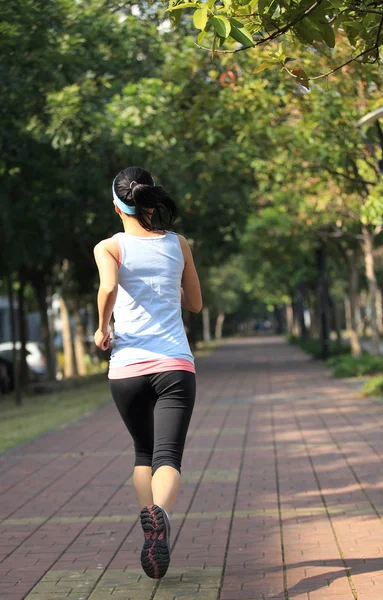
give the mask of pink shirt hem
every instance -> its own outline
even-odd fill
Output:
[[[186,359],[169,358],[171,359],[163,359],[147,361],[124,366],[122,367],[110,367],[108,375],[109,379],[120,379],[140,376],[162,372],[178,370],[183,370],[195,373],[195,368],[193,363]]]

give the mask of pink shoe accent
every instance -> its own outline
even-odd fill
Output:
[[[165,575],[169,565],[170,559],[170,553],[168,537],[170,533],[170,525],[166,514],[161,507],[154,505],[149,505],[142,509],[140,517],[145,539],[141,554],[141,564],[147,576],[156,579],[160,579]]]

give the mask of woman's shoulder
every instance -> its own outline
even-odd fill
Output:
[[[98,242],[96,246],[99,246],[107,248],[111,248],[117,244],[117,241],[121,234],[121,232],[120,232],[113,235]]]
[[[180,244],[183,251],[184,252],[190,252],[190,246],[188,241],[186,237],[178,233],[176,234]]]
[[[116,234],[111,237],[104,239],[97,243],[94,249],[94,253],[101,251],[106,251],[113,255],[117,260],[119,256],[119,248],[118,237],[117,239],[118,234]]]
[[[188,245],[187,239],[181,234],[177,233],[174,235],[176,235],[182,247],[183,246]]]

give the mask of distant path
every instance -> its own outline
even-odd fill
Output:
[[[184,455],[182,491],[171,516],[173,550],[170,571],[159,584],[145,577],[138,564],[143,537],[137,520],[138,510],[131,478],[133,463],[132,445],[112,402],[76,423],[49,433],[0,458],[0,600],[244,600],[383,600],[383,407],[361,398],[346,383],[333,379],[322,363],[312,361],[298,348],[277,337],[258,337],[228,342],[198,364],[199,393]]]

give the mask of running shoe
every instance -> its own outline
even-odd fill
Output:
[[[169,543],[170,533],[170,525],[169,520],[164,510],[160,507],[156,505],[148,505],[142,509],[140,515],[141,525],[144,533],[145,539],[141,554],[141,564],[144,571],[148,577],[155,579],[160,579],[166,574],[170,560],[170,547]]]

